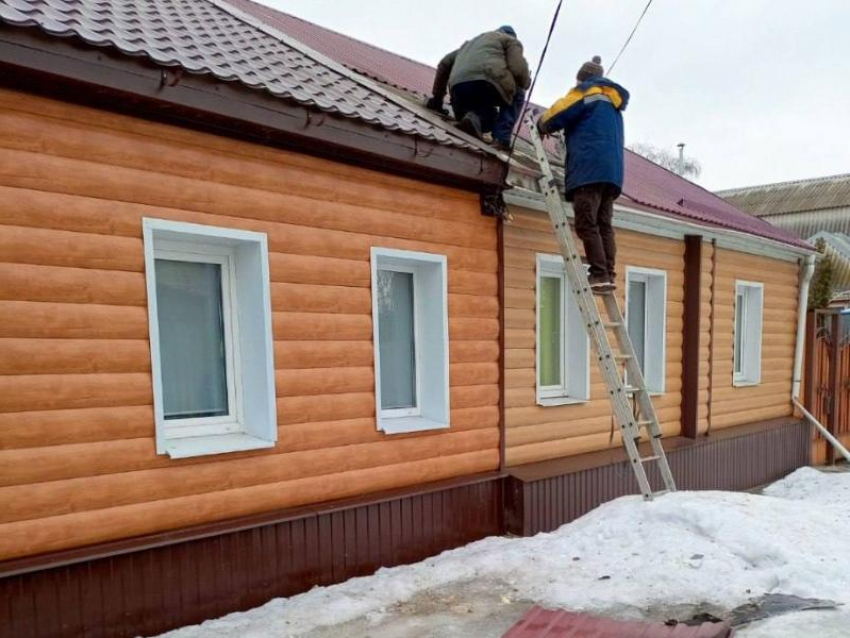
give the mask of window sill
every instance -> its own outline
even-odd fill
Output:
[[[760,385],[760,381],[736,380],[731,384],[735,387],[752,387]]]
[[[176,459],[236,452],[268,448],[274,447],[276,442],[243,433],[166,439],[164,443],[165,452],[171,458]]]
[[[447,429],[450,427],[450,423],[444,423],[432,420],[419,416],[413,417],[386,417],[380,418],[378,424],[380,430],[387,434],[398,434],[432,430]]]
[[[588,403],[590,399],[581,399],[567,396],[563,397],[537,398],[537,405],[544,407],[549,407],[569,405],[575,405]]]

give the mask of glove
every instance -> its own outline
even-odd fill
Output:
[[[444,117],[449,117],[448,109],[444,108],[442,100],[435,97],[431,97],[426,103],[426,108],[439,114]]]
[[[548,130],[547,132],[543,123],[542,116],[537,118],[536,122],[536,126],[538,133],[542,138],[548,135]]]

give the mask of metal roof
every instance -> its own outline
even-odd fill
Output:
[[[627,150],[625,173],[624,196],[638,204],[660,211],[671,217],[693,222],[742,232],[802,248],[811,248],[794,235],[744,213],[709,191]],[[221,0],[252,15],[259,20],[303,42],[347,67],[387,84],[420,96],[430,93],[434,75],[434,68],[266,6],[252,0]]]
[[[814,211],[850,207],[850,173],[832,176],[739,188],[720,191],[717,194],[744,211],[759,217],[806,211]]]
[[[698,626],[691,626],[680,624],[670,626],[660,623],[652,623],[632,621],[618,621],[585,614],[558,610],[547,610],[535,605],[517,624],[504,634],[502,638],[728,638],[733,635],[727,623],[704,623]]]
[[[218,0],[0,0],[0,23],[22,27],[36,27],[49,35],[80,38],[91,46],[114,48],[127,55],[146,57],[161,65],[180,67],[191,73],[211,75],[222,81],[233,81],[327,112],[454,147],[482,151],[482,146],[418,106],[397,96],[292,38]]]
[[[850,289],[850,235],[839,233],[831,233],[822,231],[809,238],[810,243],[814,244],[817,240],[822,239],[825,245],[825,254],[832,258],[834,267],[833,278],[833,282],[834,290],[841,291],[846,289]]]

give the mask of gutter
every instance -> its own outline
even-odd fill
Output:
[[[816,259],[815,255],[807,255],[803,261],[800,277],[798,308],[798,320],[794,366],[792,390],[792,400],[797,401],[800,395],[801,379],[805,346],[806,318],[810,283],[814,273]]]

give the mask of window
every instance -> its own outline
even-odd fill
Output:
[[[277,437],[267,244],[265,234],[154,219],[143,219],[157,452],[176,458],[271,447]]]
[[[736,280],[735,293],[733,336],[733,384],[738,386],[759,384],[761,380],[762,320],[763,316],[763,299],[764,293],[763,284]]]
[[[544,406],[564,404],[589,400],[589,341],[580,312],[568,287],[563,262],[559,255],[537,255],[537,312],[536,341],[537,365],[537,403]]]
[[[643,375],[647,388],[650,392],[659,394],[665,392],[666,346],[666,298],[667,276],[665,271],[644,268],[628,267],[626,271],[626,323],[637,361]]]
[[[449,427],[449,369],[448,342],[447,265],[445,256],[380,248],[372,248],[372,286],[377,428],[389,434],[444,428]]]

